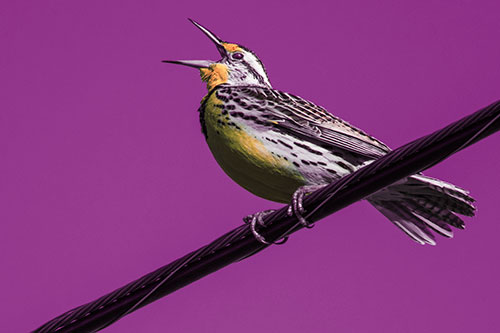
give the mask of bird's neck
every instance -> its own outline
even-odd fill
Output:
[[[207,68],[201,68],[200,71],[202,81],[206,82],[208,91],[210,91],[217,86],[221,84],[227,83],[228,79],[228,69],[226,65],[217,63],[211,65]]]

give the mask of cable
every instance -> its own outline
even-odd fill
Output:
[[[248,225],[243,224],[207,245],[120,288],[94,301],[75,308],[55,318],[38,328],[34,332],[93,332],[108,326],[130,313],[209,274],[230,264],[248,257],[268,247],[255,239]],[[343,178],[305,197],[303,202],[308,222],[315,222],[403,178],[426,169],[470,145],[500,130],[500,100],[437,131],[407,144],[391,152],[370,164]],[[264,217],[265,226],[258,229],[259,233],[268,240],[279,240],[302,228],[295,216],[288,216],[287,211],[288,205]]]

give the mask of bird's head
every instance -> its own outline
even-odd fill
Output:
[[[193,20],[189,19],[192,23],[204,33],[216,46],[222,58],[218,61],[198,60],[166,60],[162,62],[184,65],[200,69],[202,81],[207,82],[207,87],[209,91],[220,84],[239,85],[253,85],[258,86],[271,87],[267,74],[262,63],[254,53],[248,49],[238,44],[228,43],[223,41],[210,31]]]

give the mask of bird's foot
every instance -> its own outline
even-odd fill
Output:
[[[281,240],[276,242],[269,242],[261,235],[257,232],[256,227],[258,223],[261,226],[265,226],[265,224],[263,218],[268,215],[276,211],[271,209],[270,210],[266,210],[249,215],[243,218],[243,219],[245,223],[250,225],[250,228],[255,238],[260,242],[267,245],[274,244],[282,244],[286,242],[288,238],[289,237],[285,237]]]
[[[304,217],[302,216],[305,211],[303,205],[303,200],[305,195],[327,186],[327,184],[323,184],[321,185],[306,185],[298,188],[294,193],[292,197],[292,201],[288,208],[288,215],[291,216],[295,215],[299,221],[300,224],[307,228],[312,228],[313,224],[308,223]]]

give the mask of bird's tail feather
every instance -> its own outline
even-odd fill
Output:
[[[368,198],[369,202],[397,226],[418,243],[436,245],[433,232],[449,238],[453,237],[453,232],[450,226],[457,228],[464,229],[464,223],[456,214],[471,216],[475,214],[474,200],[465,190],[443,181],[418,174],[409,177],[380,191]]]

